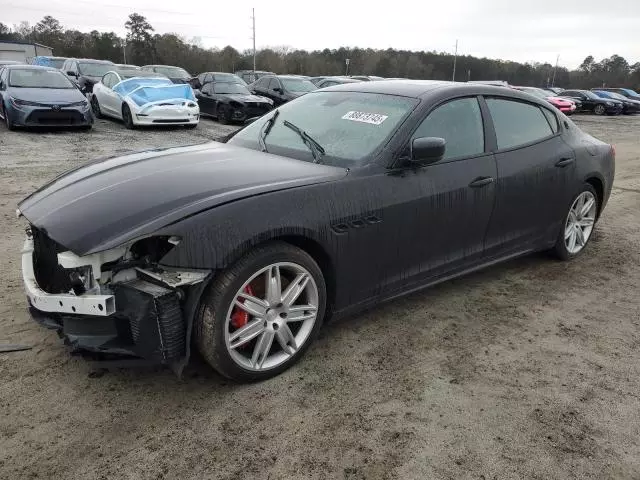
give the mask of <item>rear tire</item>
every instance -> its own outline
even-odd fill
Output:
[[[560,259],[564,261],[570,260],[581,254],[586,248],[591,238],[597,219],[601,201],[594,187],[590,183],[585,183],[581,188],[578,194],[574,196],[568,209],[555,245],[552,252]]]
[[[122,112],[123,122],[124,124],[127,129],[135,129],[135,125],[133,121],[132,115],[129,107],[127,104],[123,104],[122,108]]]
[[[239,381],[248,382],[268,379],[286,370],[301,358],[320,330],[325,312],[326,298],[326,288],[322,272],[312,257],[305,252],[284,242],[274,242],[251,251],[230,267],[219,273],[204,295],[199,312],[195,319],[194,333],[196,345],[207,363],[225,377]],[[248,304],[257,314],[247,314],[237,306]],[[287,294],[291,285],[291,290],[300,292],[294,298]],[[254,300],[243,299],[242,294],[250,295]],[[238,312],[244,318],[238,325]],[[274,289],[270,293],[267,289],[267,285]],[[244,327],[251,327],[238,333]]]

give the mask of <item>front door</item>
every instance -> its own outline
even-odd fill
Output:
[[[210,82],[205,84],[201,89],[198,95],[198,101],[200,110],[202,113],[215,116],[216,114],[216,102],[214,96],[214,83]]]
[[[496,171],[494,156],[485,150],[485,136],[481,111],[477,97],[456,98],[439,106],[430,113],[412,135],[412,139],[423,137],[437,137],[446,139],[445,157],[437,163],[417,168],[405,165],[388,173],[382,187],[387,198],[391,199],[382,212],[386,242],[392,249],[377,260],[383,264],[382,290],[389,291],[402,290],[413,284],[418,285],[461,270],[481,260],[484,249],[484,239],[494,206]]]

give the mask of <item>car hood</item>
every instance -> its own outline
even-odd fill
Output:
[[[240,102],[255,102],[262,103],[271,104],[270,100],[264,97],[256,95],[238,94],[220,94],[232,100]]]
[[[34,102],[49,103],[53,103],[57,102],[62,103],[68,103],[77,102],[85,99],[84,95],[76,88],[62,89],[38,88],[9,88],[8,93],[14,98]]]
[[[109,249],[148,234],[184,218],[225,203],[270,192],[340,179],[348,173],[347,169],[310,163],[216,142],[203,145],[156,150],[98,160],[63,174],[19,203],[19,210],[31,224],[46,231],[51,238],[78,255],[83,255]]]

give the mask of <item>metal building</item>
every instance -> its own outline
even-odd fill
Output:
[[[32,58],[36,56],[53,56],[53,48],[44,45],[22,41],[0,41],[0,60],[6,60],[19,61],[29,63]]]

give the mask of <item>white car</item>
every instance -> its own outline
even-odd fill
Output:
[[[109,71],[102,78],[100,82],[94,85],[91,97],[91,104],[94,114],[98,118],[106,116],[122,120],[127,128],[131,129],[141,125],[159,125],[175,124],[195,128],[199,121],[200,113],[198,104],[191,86],[187,84],[175,84],[169,79],[158,74],[132,70]]]

